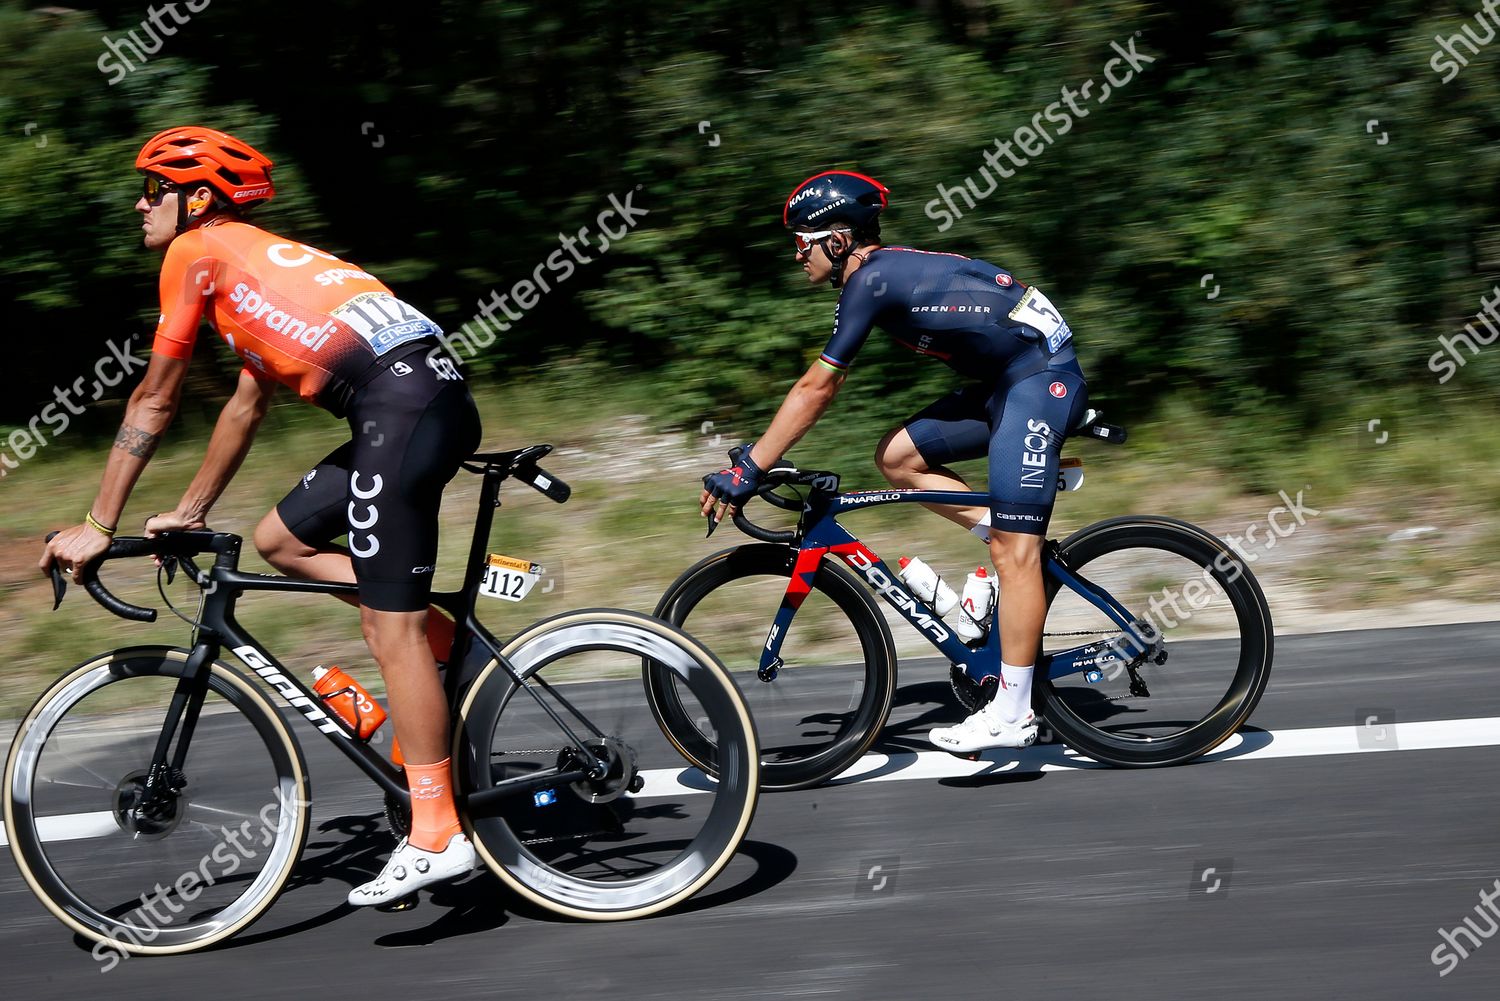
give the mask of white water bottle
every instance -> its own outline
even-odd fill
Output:
[[[959,597],[933,569],[922,560],[901,557],[899,561],[900,569],[898,575],[903,582],[907,584],[915,596],[931,605],[940,617],[946,616],[959,602]]]
[[[935,610],[964,642],[970,643],[983,637],[985,629],[968,617],[959,606],[959,598],[932,568],[919,559],[911,559],[903,557],[900,561],[900,570],[898,575],[910,588],[915,596],[932,605]]]
[[[980,626],[982,632],[987,629],[991,612],[997,599],[997,581],[988,572],[984,566],[979,566],[966,580],[960,603],[961,609],[971,619]]]

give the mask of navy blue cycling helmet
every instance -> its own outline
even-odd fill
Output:
[[[878,180],[862,174],[846,171],[827,171],[803,180],[788,196],[784,210],[784,223],[787,228],[811,227],[821,229],[834,222],[846,223],[857,233],[878,232],[878,215],[888,204],[889,189]]]
[[[836,254],[830,247],[826,236],[819,240],[832,265],[830,283],[836,288],[841,286],[845,263],[855,244],[878,239],[880,231],[879,214],[888,204],[889,189],[879,181],[866,175],[848,171],[827,171],[808,178],[795,187],[787,198],[783,214],[784,226],[796,230],[826,231],[836,224],[848,225],[853,235],[853,241]]]

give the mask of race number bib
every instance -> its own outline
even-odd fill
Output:
[[[1008,315],[1011,319],[1037,330],[1046,341],[1049,354],[1055,353],[1071,339],[1072,333],[1069,326],[1047,297],[1035,286],[1031,286]]]
[[[424,337],[440,335],[442,331],[437,324],[408,304],[386,292],[370,291],[355,296],[331,311],[332,315],[367,342],[377,356],[383,355],[399,345]]]
[[[487,559],[479,593],[504,600],[515,602],[522,600],[539,580],[544,570],[541,565],[526,560],[492,554]]]

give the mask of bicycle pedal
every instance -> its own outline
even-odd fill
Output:
[[[415,892],[384,904],[375,905],[375,910],[384,913],[404,912],[415,908],[420,904],[419,895]]]

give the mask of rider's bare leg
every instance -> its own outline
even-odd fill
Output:
[[[1003,663],[1021,669],[1008,671],[1002,666],[1001,690],[996,699],[1003,718],[1010,722],[1023,718],[1029,708],[1033,668],[1040,650],[1046,607],[1041,565],[1042,536],[995,530],[990,537],[991,556],[998,573],[1002,599],[998,614]]]
[[[898,427],[886,434],[878,444],[875,454],[875,463],[885,479],[895,487],[926,490],[966,491],[970,489],[964,480],[955,472],[945,467],[930,468],[917,449],[905,427]],[[924,504],[934,512],[971,530],[981,523],[988,511],[982,506],[964,507]]]

